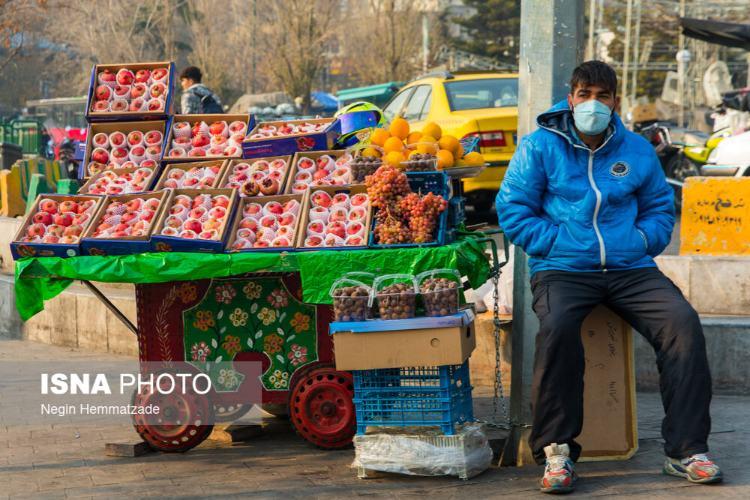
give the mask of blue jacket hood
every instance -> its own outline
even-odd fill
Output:
[[[496,201],[499,222],[509,239],[527,252],[532,273],[543,270],[592,271],[627,269],[656,266],[652,258],[662,252],[669,242],[674,222],[673,190],[666,182],[663,171],[652,147],[645,139],[625,129],[617,114],[613,113],[603,144],[593,152],[580,140],[573,126],[572,112],[564,100],[537,117],[538,129],[521,139],[507,171]]]

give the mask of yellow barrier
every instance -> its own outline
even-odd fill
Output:
[[[681,223],[681,237],[680,255],[750,255],[750,178],[689,177],[683,187],[683,197]]]
[[[56,185],[58,180],[64,177],[61,167],[59,162],[38,158],[18,160],[9,170],[0,170],[0,216],[13,217],[25,214],[26,204],[29,194],[29,190],[33,174],[41,174],[45,179],[47,185],[51,188]]]

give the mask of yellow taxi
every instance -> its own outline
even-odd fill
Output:
[[[432,73],[418,78],[405,85],[389,102],[383,110],[387,122],[400,115],[408,121],[412,130],[420,130],[423,125],[429,122],[436,122],[444,132],[459,138],[475,136],[479,138],[479,149],[489,166],[479,177],[464,180],[464,188],[469,202],[478,212],[491,208],[508,164],[515,150],[518,113],[517,107],[518,95],[518,75],[511,73],[466,71]]]

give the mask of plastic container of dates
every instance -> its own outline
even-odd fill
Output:
[[[407,172],[428,172],[437,171],[437,157],[434,153],[434,145],[429,143],[414,143],[406,146],[406,152],[407,160],[400,163],[400,168]]]
[[[452,315],[458,313],[459,299],[459,290],[461,286],[461,280],[460,273],[454,269],[435,269],[418,274],[415,279],[424,305],[425,316],[431,317]]]
[[[370,305],[371,287],[357,280],[346,277],[343,277],[334,282],[330,290],[330,295],[332,299],[335,321],[364,321],[370,317]]]
[[[367,176],[373,174],[383,163],[382,157],[386,154],[381,147],[374,145],[356,146],[346,150],[352,155],[353,159],[350,163],[352,182],[355,184],[364,183]],[[367,150],[374,150],[378,152],[379,156],[366,155]]]
[[[416,305],[417,289],[415,277],[409,274],[390,274],[376,278],[373,285],[373,293],[371,294],[370,305],[377,298],[378,310],[380,318],[386,320],[406,319],[415,317],[416,309]]]

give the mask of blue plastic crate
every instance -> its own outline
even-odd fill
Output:
[[[354,401],[357,420],[357,433],[364,434],[368,426],[438,426],[444,434],[451,435],[455,433],[454,425],[474,420],[468,361],[461,365],[353,371],[354,387]]]

